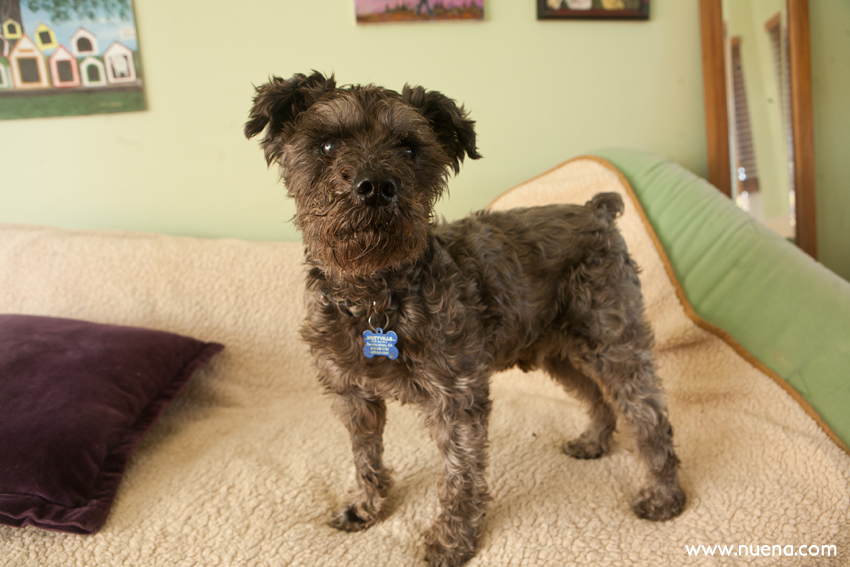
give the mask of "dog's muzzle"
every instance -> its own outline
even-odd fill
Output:
[[[354,181],[353,188],[354,194],[361,203],[367,206],[374,207],[382,207],[389,206],[395,203],[399,189],[398,183],[391,177],[387,175],[375,172],[370,172],[359,177]]]

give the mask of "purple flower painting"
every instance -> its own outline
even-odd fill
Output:
[[[357,23],[370,23],[439,20],[483,20],[483,0],[355,0]]]

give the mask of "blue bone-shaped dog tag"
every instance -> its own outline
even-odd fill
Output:
[[[377,328],[376,333],[368,330],[364,331],[362,335],[365,343],[363,350],[364,354],[367,358],[372,358],[376,356],[385,356],[394,361],[399,356],[399,351],[395,346],[398,341],[398,337],[395,332],[390,331],[385,334],[381,328]]]

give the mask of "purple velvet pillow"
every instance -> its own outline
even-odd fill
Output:
[[[0,315],[0,524],[22,527],[28,525],[59,531],[87,534],[96,532],[104,524],[131,453],[196,370],[224,347],[218,343],[203,343],[194,339],[165,332],[64,319],[18,315]]]

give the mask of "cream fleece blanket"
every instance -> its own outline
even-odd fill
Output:
[[[226,349],[192,380],[133,456],[106,526],[95,536],[82,536],[0,526],[0,566],[334,566],[424,566],[421,535],[435,515],[439,458],[414,409],[390,403],[385,458],[396,474],[389,518],[365,533],[344,534],[325,525],[332,511],[343,503],[354,476],[348,438],[316,384],[309,356],[296,333],[303,313],[300,244],[209,240],[117,232],[73,231],[4,225],[0,230],[0,311],[60,316],[161,329],[226,344]],[[648,316],[656,332],[658,366],[665,385],[689,505],[678,519],[660,524],[637,519],[628,505],[643,478],[627,431],[617,432],[611,455],[595,461],[577,461],[561,453],[561,444],[584,430],[585,409],[541,373],[506,372],[494,377],[489,480],[494,498],[478,553],[469,566],[850,565],[850,459],[785,391],[716,336],[700,328],[686,314],[647,229],[618,174],[597,161],[580,158],[506,193],[493,207],[586,201],[598,191],[618,191],[626,195],[627,213],[618,223],[642,271]],[[705,547],[689,554],[688,546],[728,546],[733,556],[706,555]]]

